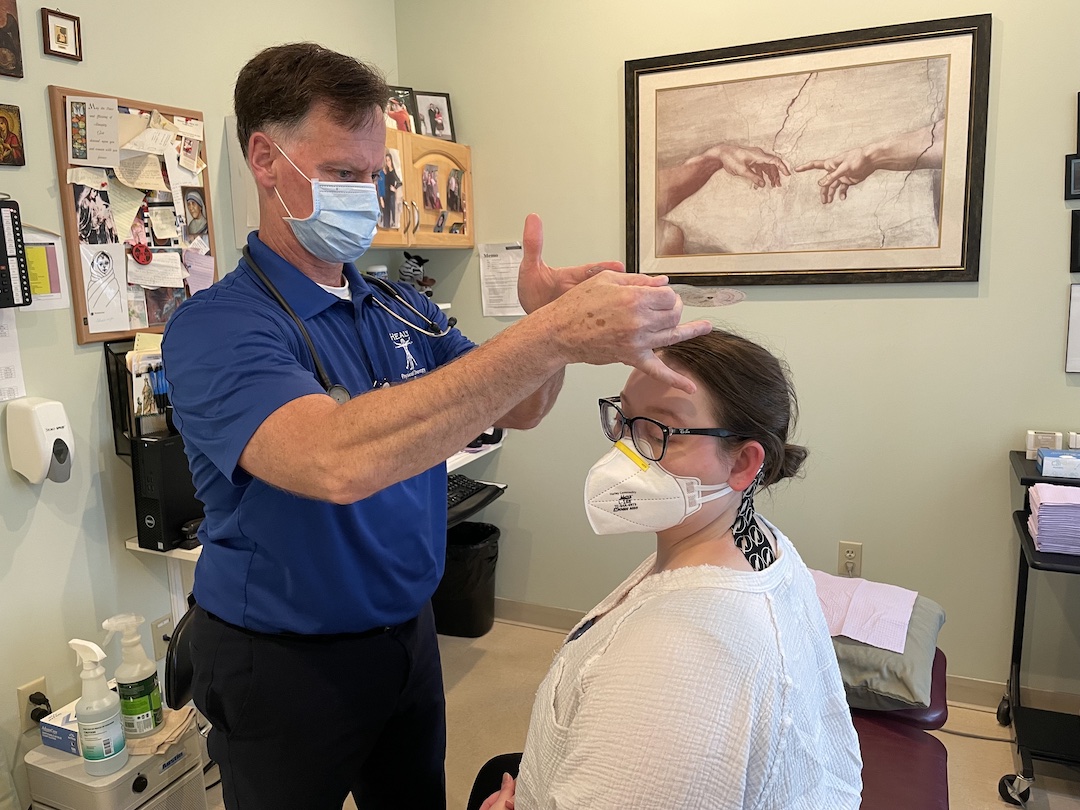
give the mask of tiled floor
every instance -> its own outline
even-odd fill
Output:
[[[497,622],[491,633],[477,639],[440,637],[447,697],[448,733],[447,776],[449,810],[464,810],[474,776],[482,764],[494,754],[521,750],[527,728],[533,696],[563,635],[558,633]],[[946,733],[950,731],[1008,740],[1012,730],[998,725],[992,710],[953,705],[946,728],[936,734],[949,750],[950,810],[999,810],[1010,807],[998,797],[998,781],[1003,775],[1017,772],[1012,743],[982,740]],[[1036,783],[1027,806],[1030,810],[1080,810],[1080,773],[1036,764]],[[210,790],[210,810],[223,810],[219,786]],[[356,810],[349,799],[344,810]]]

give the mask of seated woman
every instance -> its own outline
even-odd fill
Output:
[[[763,348],[730,332],[718,331],[661,350],[664,362],[693,379],[698,387],[692,396],[634,370],[619,396],[600,401],[601,423],[614,447],[589,471],[585,486],[586,511],[597,534],[656,531],[657,551],[583,619],[568,637],[538,691],[516,783],[509,777],[484,803],[485,810],[599,810],[603,808],[755,808],[759,810],[842,810],[860,805],[861,759],[835,656],[810,573],[787,537],[754,511],[754,493],[797,473],[807,450],[787,442],[797,406],[794,392],[779,361]],[[474,787],[474,806],[499,785]],[[491,764],[508,770],[504,758]]]

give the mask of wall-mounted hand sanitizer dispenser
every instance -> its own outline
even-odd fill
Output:
[[[60,402],[39,397],[25,397],[8,402],[6,409],[6,427],[12,468],[33,484],[41,483],[46,477],[57,482],[66,482],[70,476],[73,451],[73,437],[65,409]]]

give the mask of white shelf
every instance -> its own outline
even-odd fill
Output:
[[[165,559],[169,586],[169,590],[174,626],[178,625],[188,608],[183,576],[181,562],[196,562],[199,558],[201,551],[201,546],[191,549],[174,549],[164,552],[140,547],[137,538],[131,538],[125,541],[126,548],[131,551],[155,556],[160,559]]]
[[[145,553],[160,558],[192,562],[196,562],[199,558],[201,551],[201,546],[191,549],[184,549],[178,548],[163,552],[151,549],[144,548],[139,546],[137,538],[132,538],[125,541],[125,545],[127,549],[135,552]]]
[[[502,446],[502,441],[497,444],[485,445],[480,449],[474,452],[461,451],[450,457],[447,461],[447,472],[450,473],[484,456],[499,450]]]

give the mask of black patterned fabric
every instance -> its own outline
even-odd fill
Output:
[[[764,472],[763,467],[748,488],[744,491],[737,516],[732,527],[732,531],[735,545],[740,549],[751,566],[756,571],[761,571],[769,567],[776,559],[768,539],[757,523],[753,500],[754,493],[763,480]]]

